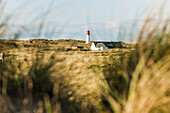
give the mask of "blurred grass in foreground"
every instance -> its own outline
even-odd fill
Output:
[[[143,26],[139,35],[135,50],[131,52],[130,56],[126,57],[125,53],[120,48],[121,53],[114,50],[107,53],[110,54],[115,53],[118,55],[107,55],[110,57],[97,57],[88,55],[90,54],[82,55],[77,53],[69,56],[70,57],[59,57],[55,52],[51,54],[47,53],[43,57],[39,57],[38,54],[33,55],[31,66],[28,60],[21,62],[19,62],[13,58],[0,64],[0,112],[3,113],[28,112],[41,113],[45,112],[49,113],[53,112],[58,113],[108,113],[112,112],[117,113],[169,113],[170,109],[170,31],[169,20],[168,20],[162,24],[160,20],[153,28],[148,30],[150,18],[148,18]],[[19,31],[12,37],[17,40],[22,33]],[[39,28],[41,33],[43,25],[40,25]],[[6,30],[6,23],[2,27]],[[3,37],[5,32],[4,30],[1,35]],[[17,46],[14,43],[13,46]]]
[[[136,43],[135,51],[131,51],[130,56],[125,50],[117,49],[107,52],[108,56],[98,57],[93,55],[91,56],[89,52],[83,54],[75,53],[66,58],[64,55],[59,56],[56,52],[44,54],[43,56],[38,56],[38,54],[32,54],[32,61],[25,60],[20,62],[12,58],[0,64],[0,111],[3,113],[10,112],[8,113],[17,112],[31,112],[40,113],[44,112],[51,113],[51,112],[58,113],[108,113],[112,112],[117,113],[160,113],[168,113],[170,110],[170,71],[170,47],[169,20],[165,22],[163,26],[158,23],[150,32],[146,29],[147,23],[151,20],[147,19],[139,35],[137,45]]]
[[[106,75],[110,78],[104,81],[105,85],[104,86],[106,93],[104,96],[109,103],[111,108],[114,113],[169,113],[170,109],[170,28],[169,19],[165,22],[163,24],[159,21],[154,27],[151,31],[148,31],[149,24],[148,24],[151,20],[148,18],[145,22],[138,37],[138,41],[136,45],[135,52],[132,52],[128,60],[129,61],[122,60],[120,64],[114,65],[109,67],[110,73]]]

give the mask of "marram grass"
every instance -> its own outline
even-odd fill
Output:
[[[43,112],[52,113],[50,112],[59,113],[108,113],[112,112],[117,113],[169,113],[170,109],[170,31],[169,20],[166,21],[163,26],[159,21],[153,28],[148,30],[150,19],[147,19],[139,34],[137,43],[134,51],[132,51],[126,55],[124,49],[116,49],[105,52],[105,50],[99,57],[98,53],[87,52],[81,53],[79,51],[74,53],[64,53],[63,55],[56,52],[39,56],[39,54],[32,54],[32,59],[30,60],[26,59],[21,62],[13,58],[0,64],[0,113],[26,112],[43,113]]]
[[[113,112],[118,113],[169,113],[170,109],[170,31],[169,20],[165,23],[161,30],[159,22],[149,33],[146,28],[148,23],[149,19],[147,19],[139,35],[138,41],[136,45],[135,52],[132,53],[128,61],[121,61],[123,63],[111,68],[117,71],[118,67],[121,67],[119,71],[121,71],[119,75],[115,75],[111,74],[110,76],[114,77],[115,76],[120,76],[113,80],[116,81],[111,84],[106,81],[104,87],[106,92],[104,96],[108,102],[109,102]],[[119,83],[120,86],[115,86],[115,83]],[[144,33],[145,35],[147,37],[144,37]],[[122,90],[119,89],[122,87]]]

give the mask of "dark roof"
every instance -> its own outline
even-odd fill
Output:
[[[96,47],[97,48],[99,48],[103,43],[106,47],[111,48],[121,48],[122,47],[122,43],[120,42],[94,42],[94,43]]]

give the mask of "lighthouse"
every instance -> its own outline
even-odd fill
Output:
[[[90,44],[90,31],[88,29],[86,36],[86,44]]]

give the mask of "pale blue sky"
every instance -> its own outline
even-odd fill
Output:
[[[152,10],[158,9],[161,3],[167,0],[7,0],[7,3],[5,9],[6,13],[16,14],[16,17],[21,24],[23,20],[24,22],[22,23],[28,22],[32,19],[33,22],[29,22],[32,23],[46,17],[46,19],[52,22],[52,21],[55,23],[66,24],[66,23],[77,24],[98,23],[102,22],[122,20],[138,18],[144,18],[153,5],[154,7]],[[166,8],[167,7],[165,12],[169,12],[170,10],[170,9],[167,4]]]
[[[170,13],[170,0],[5,0],[6,2],[5,7],[1,13],[3,12],[4,18],[0,20],[5,22],[6,18],[5,17],[9,15],[13,16],[9,19],[8,23],[11,23],[15,25],[19,24],[22,25],[26,25],[33,26],[38,25],[42,21],[46,21],[46,25],[50,26],[65,25],[65,27],[67,27],[71,28],[72,25],[87,26],[93,24],[100,24],[107,23],[111,22],[112,24],[117,22],[124,21],[132,21],[135,19],[143,20],[149,12],[151,12],[156,15],[161,14],[163,18],[166,18]],[[158,10],[160,9],[161,5],[164,1],[167,1],[166,5],[164,5],[164,10],[162,11]]]

